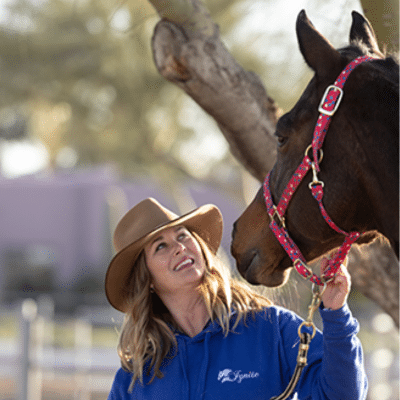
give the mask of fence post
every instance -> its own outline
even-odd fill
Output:
[[[43,372],[43,368],[46,368],[45,351],[45,347],[50,343],[51,346],[46,347],[48,353],[50,349],[54,351],[54,325],[53,321],[54,317],[54,301],[50,296],[42,295],[37,298],[37,316],[33,325],[32,334],[33,344],[31,340],[31,346],[33,346],[34,364],[31,368],[30,377],[34,382],[34,386],[29,391],[29,400],[42,400],[43,384],[44,375]],[[53,364],[51,375],[53,378]],[[51,361],[54,362],[54,353]]]
[[[35,320],[37,313],[37,303],[32,299],[24,299],[20,305],[19,313],[20,315],[20,345],[19,364],[18,391],[18,400],[29,400],[30,380],[30,351],[31,329],[32,322]]]
[[[91,394],[91,385],[89,372],[91,368],[92,333],[92,325],[88,320],[81,318],[75,319],[75,349],[76,353],[75,357],[76,373],[76,383],[75,398],[81,400],[90,400]]]

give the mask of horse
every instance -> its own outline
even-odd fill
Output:
[[[306,174],[291,197],[284,217],[279,216],[277,224],[283,225],[307,263],[333,252],[342,244],[346,233],[356,231],[361,233],[355,239],[356,244],[369,243],[379,236],[386,237],[398,257],[399,247],[399,63],[394,57],[384,55],[380,50],[373,29],[368,20],[353,10],[349,45],[336,50],[325,37],[319,33],[302,9],[297,18],[296,30],[299,47],[305,61],[315,73],[303,93],[292,109],[278,120],[275,135],[277,139],[277,159],[267,178],[272,201],[275,205],[281,199],[289,181],[307,154],[314,165]],[[285,284],[293,267],[293,262],[272,231],[270,225],[276,216],[276,210],[268,214],[264,183],[252,201],[233,225],[231,249],[238,271],[249,283],[275,287]],[[355,68],[348,77],[338,107],[330,118],[330,123],[321,150],[310,151],[309,146],[313,140],[313,133],[320,114],[318,105],[327,87],[331,85],[349,63],[362,56],[368,56],[368,60]],[[314,182],[322,183],[324,190],[323,207],[340,230],[333,230],[322,215],[320,205],[309,191]]]

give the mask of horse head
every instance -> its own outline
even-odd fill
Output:
[[[379,49],[374,32],[369,22],[357,12],[352,13],[353,20],[350,32],[350,45],[337,50],[316,30],[302,10],[297,18],[296,29],[300,50],[307,64],[315,73],[296,105],[278,120],[275,133],[277,140],[277,159],[269,177],[269,185],[273,202],[277,204],[293,174],[302,161],[313,138],[314,129],[319,116],[318,107],[326,88],[331,85],[351,60],[363,55],[369,55],[375,59],[357,67],[347,80],[340,106],[330,122],[320,157],[322,157],[318,178],[324,183],[324,206],[332,219],[344,232],[357,231],[362,233],[357,244],[368,243],[380,234],[387,238],[398,255],[398,213],[399,115],[398,92],[399,63],[390,57],[386,58]],[[283,284],[288,278],[292,262],[269,227],[270,220],[261,187],[252,202],[234,224],[231,250],[240,273],[250,282],[273,287]],[[309,185],[313,173],[309,171],[290,200],[285,217],[286,229],[308,262],[313,260],[341,245],[344,236],[331,228],[322,217],[318,204],[310,193]]]

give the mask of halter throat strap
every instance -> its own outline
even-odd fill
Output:
[[[321,286],[326,282],[334,277],[341,264],[346,257],[352,245],[360,236],[361,232],[352,232],[348,233],[339,228],[330,218],[323,205],[323,191],[324,183],[318,180],[319,165],[322,160],[322,146],[332,117],[337,110],[343,97],[343,87],[349,75],[356,67],[365,62],[373,60],[368,56],[363,56],[355,59],[348,64],[335,81],[333,85],[328,86],[323,96],[318,109],[320,114],[316,124],[311,145],[306,150],[303,160],[294,173],[284,191],[277,206],[274,205],[270,188],[270,179],[271,171],[267,176],[263,185],[264,198],[270,219],[270,227],[279,242],[292,260],[294,268],[305,278],[316,284]],[[314,274],[308,266],[304,257],[298,247],[290,237],[285,224],[285,214],[291,198],[305,176],[311,169],[313,173],[313,179],[309,185],[312,195],[317,201],[322,215],[331,228],[345,236],[345,240],[334,258],[328,261],[328,266],[321,278]],[[312,159],[308,156],[311,151]]]

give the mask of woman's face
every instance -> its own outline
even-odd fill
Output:
[[[166,228],[158,235],[151,240],[144,248],[147,266],[152,277],[152,282],[156,291],[158,294],[175,292],[180,289],[189,286],[197,286],[200,282],[205,272],[205,261],[199,243],[186,228],[182,226]]]

